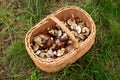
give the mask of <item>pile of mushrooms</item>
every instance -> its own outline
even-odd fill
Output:
[[[62,56],[68,53],[72,50],[76,48],[73,46],[73,42],[65,32],[56,24],[57,25],[53,28],[48,28],[47,27],[46,32],[41,33],[34,37],[34,39],[32,43],[31,42],[31,46],[33,50],[36,55],[43,59],[54,59],[58,57]],[[78,42],[82,42],[83,41],[89,36],[90,32],[89,28],[85,26],[87,25],[77,17],[73,17],[65,21],[62,21],[65,25],[68,29],[69,27],[69,29],[78,41]]]
[[[89,36],[90,32],[89,28],[88,28],[84,22],[85,21],[80,20],[79,17],[76,17],[72,16],[71,18],[66,21],[62,21],[66,26],[66,27],[70,28],[69,29],[78,41],[78,42],[82,42],[83,41]]]

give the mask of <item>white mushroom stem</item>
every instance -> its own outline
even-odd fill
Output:
[[[34,54],[39,55],[40,55],[41,51],[39,50]]]
[[[62,35],[62,31],[60,29],[58,32],[58,36],[61,36]]]
[[[81,32],[81,27],[79,26],[78,25],[75,29],[77,32],[78,33],[80,34]]]
[[[54,51],[53,54],[56,55],[57,53],[58,52]]]
[[[66,33],[62,33],[64,34],[60,37],[62,38],[67,37],[67,34]]]

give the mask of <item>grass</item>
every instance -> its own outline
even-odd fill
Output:
[[[16,1],[12,0],[8,2],[6,2],[3,0],[4,1],[0,1],[1,6],[0,7],[0,54],[0,78],[3,80],[7,79],[8,80],[38,80],[90,80],[120,80],[120,52],[120,46],[119,48],[120,42],[120,23],[119,25],[120,19],[120,10],[119,5],[120,7],[120,3],[119,1],[107,0],[86,0],[85,2],[81,0],[81,1],[76,2],[75,0],[47,0],[43,2],[43,0],[34,0]],[[84,9],[90,14],[95,22],[97,29],[96,39],[95,43],[91,49],[81,58],[74,63],[68,66],[64,69],[58,72],[54,73],[47,73],[42,71],[36,67],[28,55],[25,49],[24,44],[24,39],[26,32],[43,18],[47,15],[62,7],[69,5],[76,5],[83,8]]]
[[[6,67],[8,72],[10,73],[8,74],[11,79],[13,78],[17,79],[15,78],[22,77],[26,77],[23,75],[27,75],[25,76],[29,75],[28,71],[26,70],[30,70],[34,68],[36,66],[34,66],[32,61],[29,56],[28,58],[28,54],[25,53],[27,53],[24,47],[24,41],[18,41],[14,43],[13,44],[13,45],[9,47],[9,48],[5,53],[5,58],[3,59],[7,64],[8,67]],[[8,54],[9,53],[11,54]]]

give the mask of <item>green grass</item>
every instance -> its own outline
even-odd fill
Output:
[[[16,78],[14,79],[21,77],[19,78],[24,78],[31,73],[28,71],[31,70],[35,68],[35,67],[32,61],[28,55],[25,49],[24,45],[24,41],[16,41],[18,42],[14,42],[13,45],[9,47],[9,49],[5,52],[3,60],[4,64],[8,65],[7,66],[6,68],[9,73],[10,74],[6,74],[10,76],[7,76],[12,79],[12,78]]]
[[[3,80],[7,79],[8,80],[38,80],[45,80],[43,79],[52,80],[120,80],[120,23],[120,7],[120,2],[116,0],[86,0],[86,2],[83,2],[82,0],[78,2],[74,2],[74,0],[45,0],[47,1],[39,0],[34,0],[16,1],[13,0],[8,2],[10,3],[6,3],[7,6],[1,4],[6,2],[0,1],[1,6],[0,7],[0,51],[3,47],[4,51],[2,52],[5,54],[0,56],[0,64],[3,63],[3,70],[0,71],[0,75],[2,75],[1,79]],[[33,62],[28,55],[25,49],[24,39],[26,32],[43,18],[49,14],[60,8],[61,7],[66,6],[69,5],[76,5],[83,8],[84,9],[90,14],[95,22],[97,30],[95,43],[91,49],[81,58],[74,63],[68,66],[64,69],[58,72],[54,73],[47,73],[42,71],[36,67],[35,66]]]

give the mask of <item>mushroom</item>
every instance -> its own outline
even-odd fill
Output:
[[[49,48],[53,45],[53,40],[49,39],[48,39],[45,44],[46,44],[46,47]]]
[[[55,31],[56,30],[52,29],[47,32],[52,36],[56,36]]]
[[[42,40],[39,36],[35,36],[37,37],[34,37],[34,42],[40,46],[42,47],[43,46],[42,41]]]
[[[50,49],[47,51],[47,53],[49,56],[50,57],[54,57],[55,54],[56,56],[57,52]]]
[[[82,29],[82,33],[83,35],[87,35],[87,37],[90,33],[90,31],[87,27],[83,27]]]
[[[31,44],[31,46],[34,52],[38,50],[39,48],[38,44],[35,43],[35,45]]]
[[[54,40],[54,38],[52,37],[49,39]]]
[[[61,42],[61,41],[57,43],[55,47],[55,50],[59,49],[64,47],[64,42]]]
[[[75,29],[77,32],[78,33],[80,34],[81,33],[81,29],[80,25],[78,27],[77,25]]]
[[[68,40],[67,43],[68,44],[72,44],[74,42],[72,40]]]
[[[37,50],[35,54],[38,55],[40,55],[41,51],[39,50]]]
[[[66,33],[62,33],[64,34],[60,37],[62,38],[67,37],[67,34]]]
[[[71,25],[71,29],[76,29],[77,25],[78,24],[74,23]]]
[[[66,33],[63,33],[63,34],[60,39],[60,41],[64,42],[68,40],[68,37]]]
[[[47,53],[43,52],[41,52],[41,54],[39,56],[44,59],[47,58],[49,58],[49,55]]]
[[[62,31],[60,30],[58,30],[58,36],[60,37],[62,35]]]
[[[54,44],[49,48],[51,49],[55,49],[56,45]]]
[[[81,40],[84,40],[88,37],[86,35],[80,34],[78,35]]]
[[[67,36],[59,39],[61,40],[59,41],[66,42],[69,38]]]
[[[50,56],[48,57],[52,57],[54,55],[52,50],[50,48],[47,52],[47,54]]]
[[[58,52],[54,51],[53,54],[56,55],[57,53]]]
[[[65,53],[67,53],[74,49],[74,46],[72,45],[70,45],[65,48]]]
[[[40,38],[45,39],[43,40],[47,40],[51,37],[49,35],[45,34],[39,34]]]
[[[75,17],[75,20],[77,24],[81,21],[80,20],[79,17]]]
[[[74,36],[78,36],[78,33],[75,31],[71,31]]]
[[[62,48],[57,51],[57,55],[58,57],[63,55],[65,51],[65,48]]]
[[[71,18],[70,18],[71,19],[67,20],[67,24],[70,25],[77,23],[75,21],[75,19]]]
[[[81,21],[77,24],[81,26],[81,29],[83,27],[85,23],[82,21]]]

